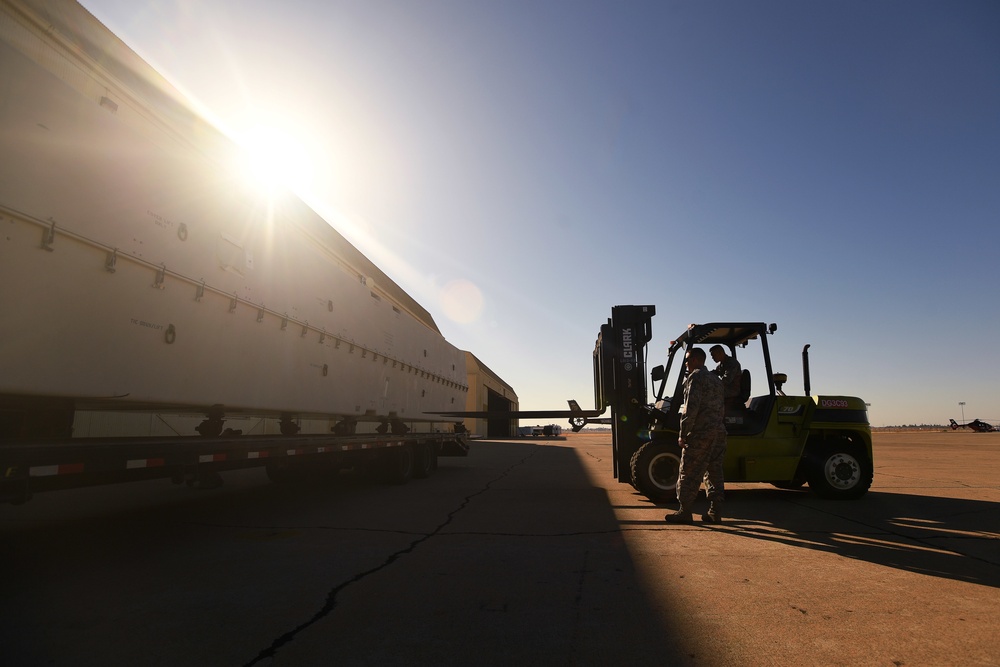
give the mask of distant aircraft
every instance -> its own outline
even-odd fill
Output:
[[[960,428],[968,428],[976,432],[993,432],[997,430],[997,428],[990,424],[978,419],[972,421],[964,424],[957,423],[954,419],[950,419],[951,429],[956,430]]]

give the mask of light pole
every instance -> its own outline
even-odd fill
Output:
[[[965,421],[964,414],[964,407],[966,403],[965,401],[959,402],[959,404],[961,409],[962,419],[963,425]]]

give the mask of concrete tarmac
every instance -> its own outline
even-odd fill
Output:
[[[475,442],[469,459],[443,459],[434,477],[400,486],[369,485],[347,476],[333,483],[288,488],[269,484],[259,469],[227,474],[224,488],[197,492],[162,481],[41,494],[23,507],[0,506],[0,563],[6,575],[0,605],[0,654],[5,665],[787,665],[1000,665],[1000,480],[1000,434],[930,433],[876,434],[875,485],[858,501],[838,502],[755,484],[729,484],[726,523],[719,527],[665,525],[667,506],[658,507],[612,478],[609,432],[542,440]]]

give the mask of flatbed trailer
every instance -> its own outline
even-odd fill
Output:
[[[221,484],[220,472],[264,466],[272,480],[279,483],[297,480],[306,476],[352,469],[373,474],[390,483],[404,483],[412,477],[421,478],[429,476],[437,466],[438,456],[465,456],[470,445],[464,433],[378,434],[363,435],[228,435],[216,437],[137,437],[54,439],[0,443],[0,502],[22,504],[39,492],[162,478],[169,478],[176,484],[186,483],[190,486],[213,487]]]

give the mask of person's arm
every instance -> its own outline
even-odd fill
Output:
[[[696,372],[690,376],[685,384],[684,393],[684,413],[681,418],[680,423],[680,430],[678,442],[682,447],[686,445],[685,435],[688,431],[688,425],[696,423],[697,416],[700,408],[699,399],[700,392],[693,387],[699,379]]]

